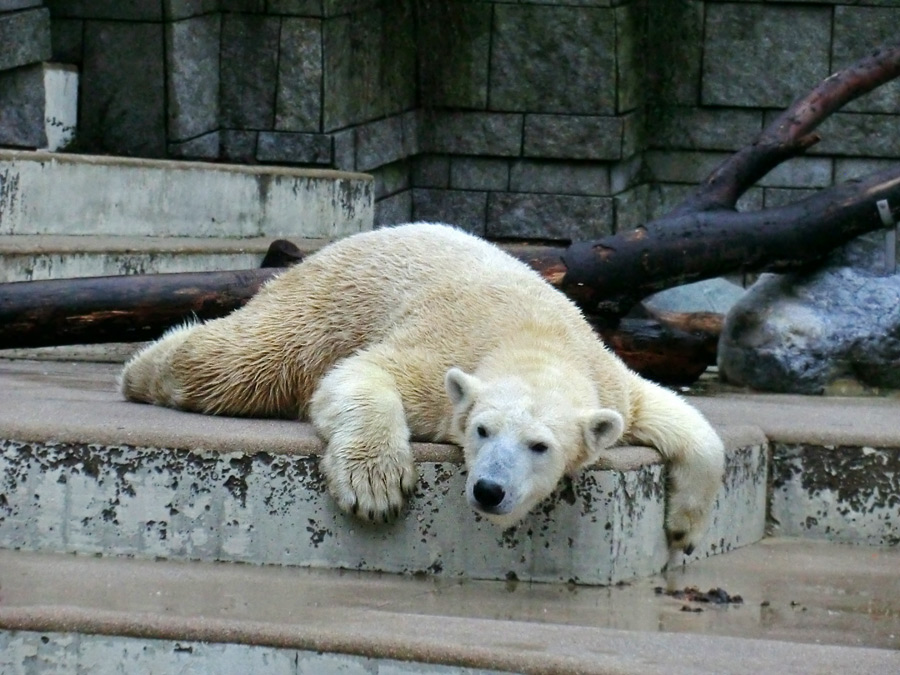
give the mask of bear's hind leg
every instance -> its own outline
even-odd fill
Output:
[[[675,394],[635,375],[633,418],[628,434],[629,440],[647,444],[657,449],[667,462],[669,479],[666,528],[670,546],[690,554],[707,528],[710,514],[723,479],[724,469],[724,448],[722,442],[708,421],[692,406]]]
[[[174,353],[194,332],[201,325],[197,323],[187,323],[168,330],[160,339],[143,348],[129,359],[119,377],[118,388],[126,400],[162,405],[177,408],[184,407],[180,381],[176,378],[171,366]]]
[[[413,492],[417,476],[409,441],[410,434],[399,392],[392,376],[363,353],[341,361],[321,380],[310,402],[309,419],[327,445],[320,464],[330,491],[342,509],[366,519],[387,521],[398,515],[406,497]]]

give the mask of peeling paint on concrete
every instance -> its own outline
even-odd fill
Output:
[[[503,531],[478,516],[465,502],[465,474],[452,462],[421,462],[420,479],[408,510],[392,525],[367,525],[335,509],[313,457],[262,453],[221,453],[139,447],[51,443],[0,442],[0,547],[19,549],[245,562],[455,576],[471,578],[558,581],[603,585],[658,572],[668,559],[663,530],[665,499],[663,465],[652,462],[627,471],[591,469],[563,485],[518,526]],[[708,542],[694,555],[705,556],[759,540],[764,532],[765,451],[759,446],[738,450],[728,460],[728,479],[721,492]]]
[[[773,461],[771,519],[779,534],[790,536],[805,536],[835,541],[881,545],[900,545],[900,448],[883,448],[840,446],[819,446],[776,443],[773,447]]]
[[[147,639],[68,633],[17,631],[2,631],[0,635],[0,671],[5,675],[34,675],[40,673],[90,673],[94,675],[115,675],[131,673],[216,673],[220,675],[245,675],[249,673],[265,673],[269,675],[324,675],[340,673],[346,675],[499,675],[498,671],[365,657],[347,654],[328,653],[250,645]]]

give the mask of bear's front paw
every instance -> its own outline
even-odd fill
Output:
[[[417,480],[417,473],[409,448],[392,452],[385,450],[375,453],[371,449],[335,448],[329,447],[321,460],[321,468],[326,478],[329,491],[342,509],[363,519],[375,522],[386,522],[397,517],[407,497],[412,494]]]
[[[666,524],[667,537],[670,548],[674,550],[682,550],[686,556],[692,554],[707,528],[712,504],[699,504],[693,499],[683,499],[677,494],[670,499]]]
[[[681,550],[689,556],[699,543],[707,528],[718,491],[722,484],[724,455],[717,452],[713,452],[705,457],[695,455],[694,462],[670,467],[669,497],[667,506],[666,529],[670,549]]]

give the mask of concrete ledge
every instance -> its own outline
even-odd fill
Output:
[[[900,545],[900,426],[900,399],[893,397],[811,397],[767,394],[763,395],[732,395],[698,399],[697,404],[714,423],[740,416],[762,429],[771,442],[771,491],[769,507],[770,531],[777,535],[815,538],[838,542],[874,545]]]
[[[292,237],[334,239],[371,228],[373,223],[373,181],[371,176],[344,172],[186,162],[32,152],[0,151],[0,234],[133,235],[223,237]]]
[[[884,546],[900,544],[900,445],[891,448],[775,443],[773,447],[773,469],[770,514],[773,532],[783,536],[808,537],[840,542]]]
[[[450,446],[415,444],[421,479],[408,509],[395,524],[377,526],[365,524],[336,510],[316,468],[320,445],[308,425],[287,421],[214,418],[120,401],[113,387],[117,367],[93,364],[6,363],[0,370],[0,494],[0,546],[8,548],[262,563],[414,573],[425,572],[459,577],[610,584],[659,571],[669,561],[663,531],[665,500],[663,469],[655,453],[644,448],[623,448],[609,453],[603,462],[562,487],[519,526],[503,531],[478,517],[466,503],[459,449]],[[756,429],[736,427],[724,434],[729,443],[726,483],[721,490],[711,529],[695,557],[721,552],[757,541],[764,531],[767,464],[765,440]]]
[[[0,235],[0,283],[49,279],[178,272],[211,271],[257,268],[275,237],[226,238],[222,237],[151,237],[95,235],[74,236],[56,235]],[[327,240],[291,238],[305,256],[325,245]]]

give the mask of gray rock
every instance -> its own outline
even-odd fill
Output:
[[[186,141],[178,143],[170,143],[168,147],[170,156],[185,159],[217,159],[220,155],[221,141],[220,132],[214,131]]]
[[[623,137],[623,129],[624,121],[621,117],[556,115],[528,115],[525,120],[524,137],[524,155],[534,157],[573,159],[613,160],[624,158]]]
[[[859,239],[832,255],[826,265],[814,272],[781,276],[765,274],[735,306],[727,317],[719,345],[718,360],[720,371],[728,381],[762,390],[808,394],[822,393],[829,383],[849,377],[871,387],[900,388],[900,274],[883,275],[883,245],[876,240]]]
[[[488,200],[487,221],[487,235],[491,237],[532,238],[562,240],[585,240],[612,234],[613,220],[612,198],[568,195],[521,193],[491,193]]]
[[[524,192],[606,196],[610,195],[610,170],[608,164],[576,162],[553,162],[524,160],[514,163],[510,171],[510,189],[515,192]]]
[[[163,2],[148,2],[144,0],[47,0],[44,4],[49,7],[54,17],[73,17],[89,19],[140,21],[163,21]]]
[[[42,0],[0,0],[0,11],[13,11],[42,5]]]
[[[51,21],[52,54],[51,58],[54,62],[76,64],[80,64],[82,60],[83,44],[84,21],[77,19],[58,19],[54,17]]]
[[[420,155],[414,158],[412,166],[412,182],[414,187],[435,188],[448,188],[450,184],[450,158],[445,155]]]
[[[332,143],[330,135],[286,132],[259,132],[256,159],[262,162],[281,162],[294,164],[315,165],[332,165]]]
[[[489,62],[491,37],[491,20],[494,9],[492,3],[447,2],[430,4],[427,11],[422,13],[420,27],[421,42],[419,79],[423,99],[431,106],[483,109],[487,107]]]
[[[224,130],[220,132],[220,158],[228,161],[251,164],[256,163],[256,151],[259,133],[254,131],[230,130]]]
[[[360,126],[356,131],[356,171],[370,171],[387,164],[405,158],[404,130],[401,116],[394,116]]]
[[[322,40],[319,20],[303,18],[289,18],[282,21],[279,63],[278,92],[275,125],[277,131],[319,132],[322,104],[321,90],[322,74]]]
[[[879,44],[893,44],[896,40],[896,28],[900,19],[900,7],[856,7],[846,6],[842,4],[835,7],[833,40],[833,69],[843,68],[868,54]],[[852,111],[877,112],[895,114],[900,106],[900,82],[894,81],[885,83],[866,95],[843,106],[843,111]]]
[[[745,294],[745,289],[739,285],[723,278],[715,278],[676,287],[657,293],[645,299],[644,304],[658,310],[677,312],[709,312],[721,314],[726,314]]]
[[[332,131],[414,108],[416,101],[416,59],[413,17],[406,2],[387,2],[363,11],[356,11],[357,5],[365,6],[370,3],[346,2],[352,13],[322,20],[323,52],[323,130]],[[328,7],[322,9],[330,15]]]
[[[412,193],[409,189],[403,191],[377,201],[375,203],[374,223],[376,227],[381,227],[406,223],[412,221]]]
[[[450,166],[450,183],[453,188],[458,189],[490,190],[503,191],[509,189],[509,180],[510,170],[508,161],[504,159],[483,158],[475,157],[453,157]]]
[[[521,152],[523,127],[523,116],[518,114],[471,112],[447,112],[428,115],[423,126],[424,137],[422,150],[426,152],[468,155],[519,156]]]
[[[172,20],[178,20],[215,12],[219,9],[219,4],[218,0],[164,0],[163,7],[166,18]]]
[[[270,129],[274,126],[280,19],[250,14],[225,14],[222,21],[221,80],[220,106],[222,126],[243,129]]]
[[[780,108],[789,105],[797,94],[828,75],[832,8],[825,6],[777,5],[770,3],[707,3],[705,53],[703,61],[702,102],[707,105]]]
[[[485,216],[488,192],[464,190],[450,190],[415,188],[413,192],[412,220],[449,223],[467,231],[480,235],[485,235]]]

